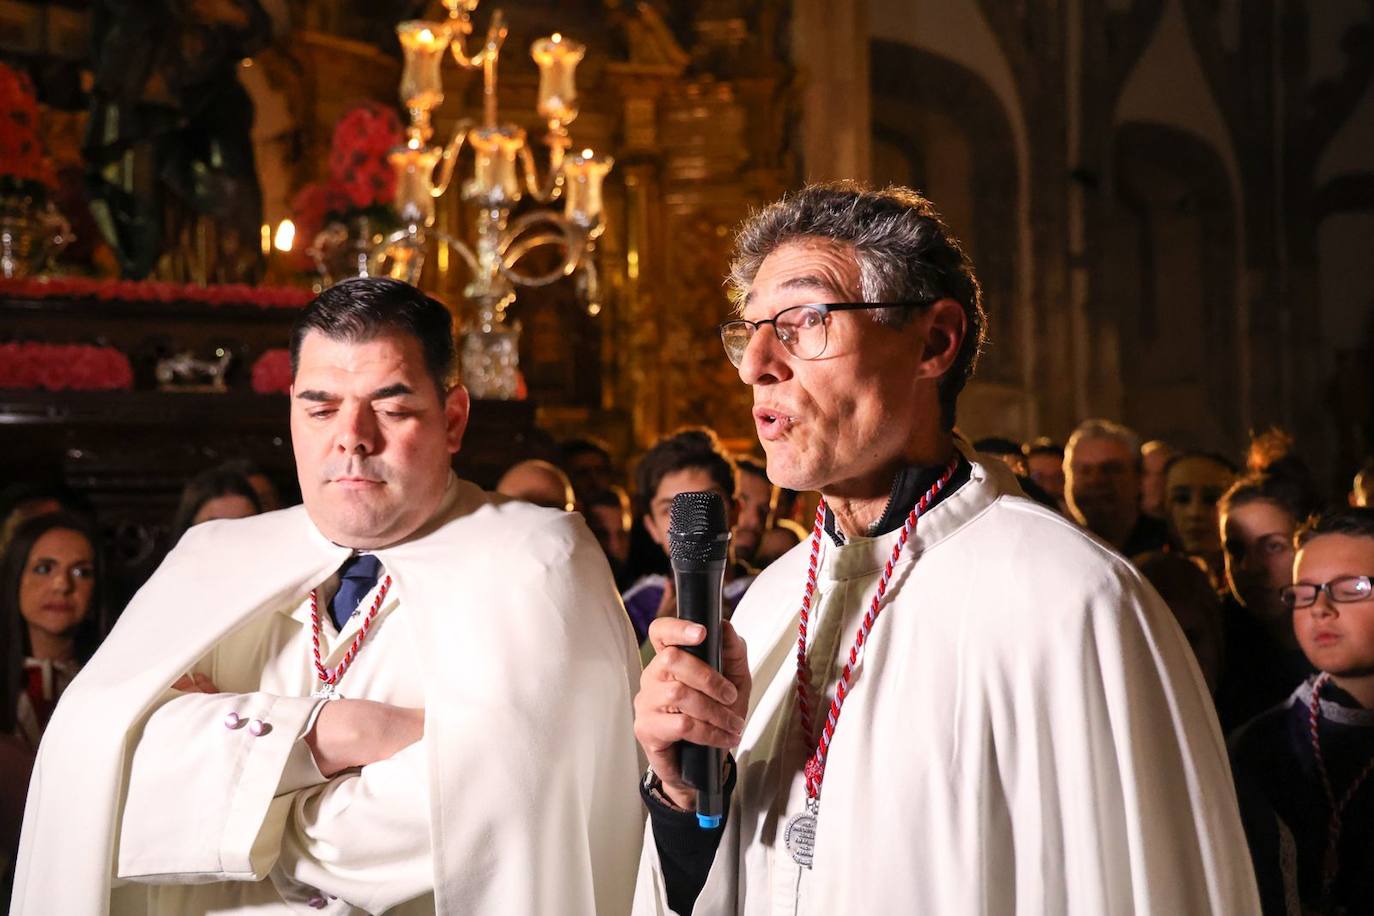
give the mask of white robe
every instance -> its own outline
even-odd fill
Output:
[[[435,909],[444,914],[616,914],[628,910],[642,825],[630,700],[639,671],[630,630],[601,552],[579,517],[493,497],[464,482],[450,481],[453,494],[445,510],[407,541],[375,552],[395,581],[396,599],[413,622],[426,717],[424,741],[394,757],[424,752]],[[242,628],[298,603],[336,571],[349,552],[323,538],[301,507],[239,521],[212,523],[192,529],[140,593],[59,704],[40,748],[24,820],[12,913],[76,916],[107,913],[116,867],[155,882],[262,881],[281,851],[260,844],[290,805],[293,774],[281,768],[316,703],[308,698],[246,691],[197,699],[199,723],[179,737],[150,712],[167,701],[167,686]],[[184,755],[188,786],[169,786],[161,829],[146,829],[126,846],[119,833],[125,797],[140,775],[130,772],[144,739]],[[230,708],[269,720],[274,728],[260,738],[234,733],[241,744],[226,756],[223,712]],[[227,774],[222,785],[198,775],[206,769]],[[142,733],[151,720],[160,734]]]
[[[701,914],[1125,914],[1257,914],[1258,903],[1221,735],[1202,678],[1167,607],[1127,562],[1065,520],[1023,497],[999,462],[973,466],[971,479],[923,518],[902,556],[835,730],[820,800],[813,870],[797,867],[782,841],[787,820],[806,807],[802,764],[815,743],[802,740],[794,699],[797,620],[809,556],[809,540],[764,571],[737,610],[733,621],[748,646],[753,688],[727,824],[695,912]],[[898,533],[837,546],[823,538],[810,646],[813,688],[828,692],[814,718],[823,721],[837,678]],[[651,829],[642,858],[635,913],[669,913]]]

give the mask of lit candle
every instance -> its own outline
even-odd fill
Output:
[[[276,231],[274,242],[276,250],[280,252],[290,252],[293,246],[295,233],[295,229],[293,221],[289,219],[283,219],[279,224]]]
[[[408,109],[430,111],[442,103],[444,96],[440,68],[443,56],[450,43],[452,35],[450,27],[445,23],[412,20],[401,23],[395,28],[404,53],[404,67],[400,85],[400,98]]]
[[[536,40],[531,47],[531,56],[539,67],[540,77],[537,108],[540,115],[548,121],[566,125],[575,119],[578,113],[574,75],[577,65],[585,56],[585,46],[555,33],[550,37]]]
[[[525,143],[525,132],[512,124],[497,128],[483,127],[474,129],[469,135],[469,142],[474,149],[475,163],[473,179],[464,186],[464,197],[481,199],[484,203],[513,204],[521,198],[521,188],[518,178],[516,158]]]
[[[394,169],[397,180],[394,206],[403,224],[428,227],[433,224],[435,217],[433,170],[443,154],[443,150],[437,147],[424,147],[416,145],[396,147],[388,155],[388,161]]]
[[[613,167],[614,161],[612,157],[595,155],[591,149],[584,149],[581,154],[564,160],[563,169],[566,183],[564,191],[565,217],[571,222],[584,226],[591,226],[597,222],[603,209],[602,187],[604,178]]]

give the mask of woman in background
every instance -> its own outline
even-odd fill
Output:
[[[93,525],[83,516],[59,511],[29,519],[17,528],[0,565],[0,609],[6,634],[5,693],[0,722],[5,732],[19,735],[31,749],[35,749],[60,695],[97,648],[103,629],[103,615],[98,590],[99,579],[98,538]]]
[[[1292,612],[1282,604],[1278,590],[1292,583],[1294,552],[1293,536],[1297,526],[1315,510],[1317,501],[1304,479],[1274,470],[1241,478],[1223,496],[1218,505],[1227,589],[1223,610],[1224,640],[1222,677],[1216,695],[1218,714],[1224,730],[1228,732],[1287,698],[1312,670],[1299,648],[1292,627]]]
[[[239,472],[221,467],[216,467],[201,473],[190,479],[184,488],[180,503],[172,523],[169,547],[175,545],[190,527],[214,519],[236,519],[256,515],[263,511],[259,495],[247,478]]]

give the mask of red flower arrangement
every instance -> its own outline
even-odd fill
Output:
[[[90,298],[102,301],[161,302],[192,302],[210,305],[255,305],[262,308],[298,308],[304,306],[313,296],[308,290],[295,287],[250,286],[239,284],[222,284],[207,286],[150,281],[137,281],[77,278],[0,279],[0,297],[12,299]]]
[[[336,124],[332,137],[328,179],[304,185],[292,202],[293,219],[300,244],[293,249],[292,261],[299,270],[310,270],[315,266],[306,252],[320,231],[331,221],[346,221],[359,216],[368,216],[376,227],[395,223],[395,216],[388,208],[395,198],[396,182],[394,171],[387,160],[388,153],[403,142],[402,125],[393,109],[371,101],[357,104],[346,112]]]
[[[48,191],[56,187],[56,176],[51,162],[45,154],[38,132],[38,109],[34,86],[27,75],[0,62],[0,193],[22,193],[44,197]]]
[[[133,373],[128,357],[112,347],[76,344],[21,343],[0,343],[0,389],[43,389],[55,391],[129,390],[133,385]]]
[[[263,352],[254,363],[251,370],[251,384],[254,391],[259,394],[288,394],[292,381],[292,375],[289,351],[285,348],[273,348]]]

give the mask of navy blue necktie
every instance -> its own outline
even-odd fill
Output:
[[[372,554],[360,554],[351,557],[341,566],[339,586],[329,605],[330,614],[338,630],[342,630],[345,624],[355,612],[363,599],[372,589],[378,580],[381,566],[380,561]]]

